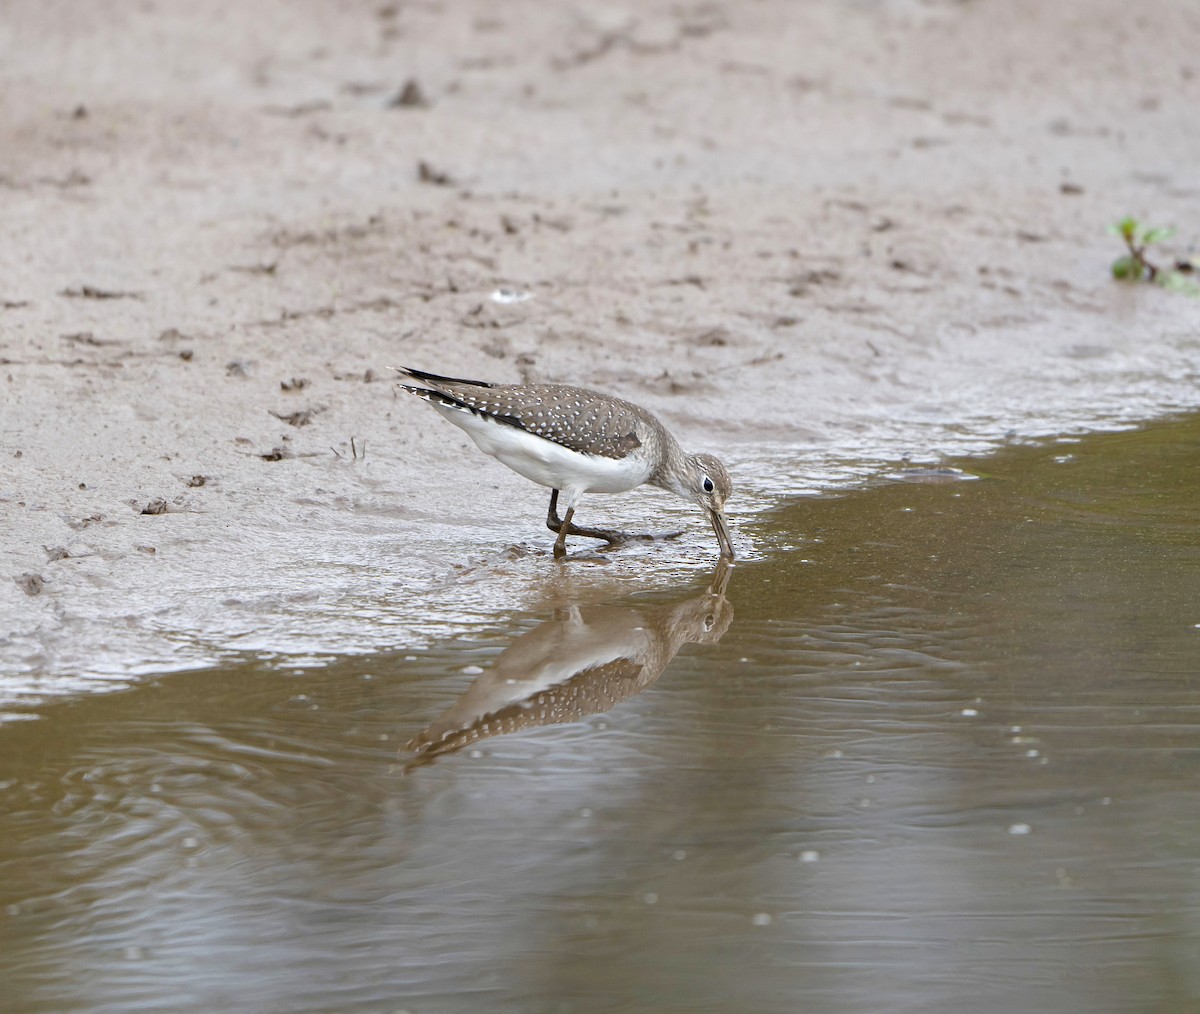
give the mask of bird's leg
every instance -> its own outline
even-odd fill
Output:
[[[559,536],[555,543],[555,556],[562,556],[565,552],[565,537],[575,535],[597,539],[612,545],[634,540],[659,538],[670,539],[678,537],[683,532],[673,532],[663,536],[631,534],[605,529],[579,527],[571,523],[574,510],[569,508],[565,518],[559,518],[557,510],[558,490],[552,489],[547,518],[547,527]]]
[[[566,528],[566,535],[578,535],[602,540],[611,544],[621,541],[627,537],[622,533],[609,530],[582,528],[571,524],[569,519],[573,514],[573,509],[568,510],[567,519],[560,519],[557,512],[557,502],[559,490],[552,489],[551,497],[547,517],[547,526],[550,530],[560,534]]]
[[[557,509],[558,489],[552,489],[549,507],[547,517],[547,527],[552,531],[556,533],[560,532],[563,522],[558,516]]]
[[[566,539],[571,527],[571,519],[574,512],[574,508],[568,508],[565,517],[560,524],[557,530],[558,532],[553,548],[553,554],[555,558],[560,558],[566,555]]]

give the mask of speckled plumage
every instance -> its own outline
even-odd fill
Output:
[[[546,525],[559,534],[554,547],[556,557],[564,554],[566,535],[581,535],[615,543],[629,538],[613,531],[575,527],[571,518],[581,495],[592,492],[619,493],[649,482],[692,501],[708,513],[725,558],[732,558],[733,552],[722,509],[732,487],[723,463],[708,454],[686,454],[663,424],[647,410],[620,398],[575,386],[548,384],[498,384],[446,377],[398,366],[396,371],[422,385],[400,384],[400,388],[430,403],[445,417],[467,433],[479,448],[530,480],[554,490]],[[560,490],[567,513],[560,522],[556,512]]]
[[[622,459],[646,444],[649,450],[662,441],[663,426],[651,413],[627,401],[586,389],[567,385],[543,384],[491,384],[447,378],[411,371],[416,378],[428,384],[427,389],[404,385],[413,394],[454,407],[464,408],[498,422],[519,428],[572,450],[613,459]]]

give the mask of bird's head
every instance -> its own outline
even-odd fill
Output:
[[[725,503],[732,491],[732,483],[728,471],[719,459],[709,454],[702,453],[688,456],[682,474],[675,477],[677,482],[672,487],[676,493],[696,503],[708,516],[714,528],[720,545],[722,558],[733,559],[734,555],[732,545],[723,511]]]

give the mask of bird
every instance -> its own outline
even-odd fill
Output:
[[[397,386],[432,405],[440,414],[466,432],[480,449],[525,477],[552,490],[546,526],[557,535],[552,552],[557,559],[566,555],[567,536],[584,536],[617,545],[631,537],[612,530],[576,526],[572,521],[580,499],[585,492],[622,493],[646,483],[670,491],[700,507],[714,528],[722,560],[734,560],[734,551],[723,509],[733,487],[724,463],[709,453],[686,454],[666,427],[649,411],[623,399],[581,387],[546,383],[502,384],[448,377],[405,367],[391,367],[413,384],[400,382]],[[557,516],[560,492],[564,501],[565,517]]]

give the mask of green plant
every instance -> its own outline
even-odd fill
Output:
[[[1168,227],[1147,227],[1131,216],[1127,216],[1119,222],[1109,227],[1109,232],[1120,237],[1125,243],[1127,252],[1112,263],[1111,270],[1115,279],[1130,282],[1147,281],[1167,289],[1195,297],[1200,296],[1200,285],[1190,276],[1196,269],[1195,259],[1178,260],[1168,269],[1150,260],[1146,252],[1149,247],[1162,242],[1174,235],[1175,229]]]

